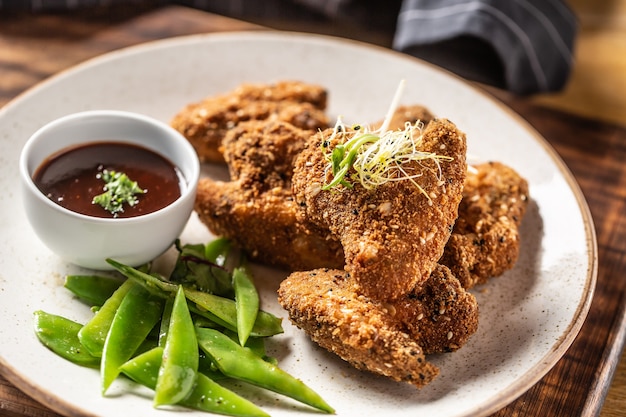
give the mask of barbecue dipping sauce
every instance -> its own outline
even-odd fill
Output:
[[[153,212],[165,207],[180,197],[184,182],[182,174],[170,161],[158,154],[141,146],[125,143],[103,141],[68,147],[49,157],[38,167],[33,176],[34,182],[41,192],[54,202],[72,211],[93,217],[110,218],[115,216],[98,204],[91,204],[95,196],[103,193],[105,182],[97,175],[104,170],[115,171],[125,173],[131,181],[136,181],[139,187],[148,191],[143,194],[137,194],[138,202],[132,207],[125,203],[123,212],[117,213],[117,218],[135,217]]]

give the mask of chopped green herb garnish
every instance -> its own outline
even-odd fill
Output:
[[[119,213],[123,212],[125,203],[132,207],[139,202],[136,194],[145,194],[147,190],[140,188],[136,181],[131,181],[126,174],[121,172],[111,171],[105,169],[97,176],[105,182],[103,189],[105,193],[95,196],[92,201],[92,204],[98,204],[116,217]]]
[[[377,129],[371,129],[366,125],[358,125],[346,126],[339,117],[330,137],[323,140],[321,147],[327,164],[326,169],[332,173],[332,179],[321,188],[327,190],[340,186],[351,188],[357,182],[367,189],[371,189],[388,182],[406,180],[411,181],[422,193],[426,194],[416,180],[423,174],[419,169],[421,161],[430,160],[434,162],[439,170],[439,161],[452,159],[451,158],[430,152],[421,151],[423,124],[419,121],[415,123],[406,123],[403,130],[388,130],[390,121],[397,107],[404,83],[402,81],[381,127]],[[410,164],[415,161],[419,164]]]

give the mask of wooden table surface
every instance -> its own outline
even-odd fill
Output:
[[[624,271],[626,266],[626,127],[601,118],[584,117],[563,111],[536,98],[520,98],[492,88],[479,85],[526,118],[554,147],[569,167],[578,181],[589,204],[597,231],[599,263],[597,288],[588,317],[579,335],[565,355],[545,377],[517,400],[498,412],[496,416],[552,416],[599,415],[609,417],[626,415],[626,364],[620,358],[626,334],[626,308]],[[178,6],[142,10],[122,8],[114,14],[93,12],[73,15],[21,16],[0,16],[0,106],[4,105],[21,92],[49,76],[91,57],[126,46],[157,39],[188,34],[239,30],[262,29],[252,24]],[[0,375],[0,416],[59,417],[57,413],[31,399]]]

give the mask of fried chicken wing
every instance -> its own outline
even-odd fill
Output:
[[[457,350],[465,344],[478,328],[478,305],[474,296],[463,288],[460,282],[446,266],[438,264],[428,279],[422,286],[414,288],[410,293],[394,302],[389,309],[393,312],[394,318],[404,326],[405,330],[424,350],[426,354],[450,352]]]
[[[419,122],[426,125],[436,117],[431,113],[429,109],[421,105],[404,105],[398,107],[395,111],[388,125],[388,129],[395,130],[404,129],[406,122],[413,124]],[[375,126],[381,126],[384,121],[378,121]]]
[[[215,234],[229,238],[254,260],[294,271],[281,283],[278,293],[280,304],[287,310],[291,321],[322,347],[334,353],[357,368],[422,387],[434,380],[440,370],[426,359],[426,355],[455,351],[465,344],[478,328],[478,306],[475,298],[467,289],[509,269],[516,262],[519,250],[519,225],[527,205],[528,185],[514,170],[500,163],[489,163],[467,170],[465,136],[451,121],[436,118],[426,107],[418,105],[398,107],[387,126],[394,133],[419,124],[422,136],[417,150],[438,156],[402,162],[400,171],[410,174],[411,180],[393,179],[370,189],[356,180],[354,167],[337,187],[324,189],[336,172],[328,162],[328,150],[335,147],[349,128],[353,133],[362,126],[329,128],[325,112],[327,93],[322,87],[298,82],[282,82],[272,85],[243,85],[230,93],[191,104],[174,117],[171,124],[188,138],[203,161],[226,162],[231,181],[223,182],[206,178],[199,181],[195,209],[201,221]]]
[[[510,167],[498,162],[491,162],[476,166],[467,175],[463,192],[463,198],[459,207],[459,216],[440,262],[448,266],[466,289],[485,282],[491,277],[499,276],[514,265],[519,255],[519,227],[526,210],[528,202],[528,183]]]
[[[288,312],[291,321],[306,332],[320,346],[336,354],[359,369],[363,369],[389,377],[397,381],[406,381],[420,388],[430,382],[438,373],[438,368],[426,361],[425,354],[448,352],[460,348],[476,330],[478,323],[478,308],[474,297],[463,289],[447,267],[438,265],[421,289],[417,289],[393,302],[380,302],[358,293],[358,286],[348,273],[339,270],[319,269],[307,272],[292,273],[279,287],[279,302]]]
[[[327,169],[327,162],[321,150],[322,141],[327,141],[330,135],[330,129],[313,136],[296,160],[293,177],[293,191],[300,210],[299,219],[313,222],[321,228],[326,228],[341,241],[345,256],[346,269],[360,286],[363,294],[387,300],[396,299],[406,294],[429,277],[442,253],[456,219],[466,171],[466,146],[464,134],[449,121],[435,118],[423,130],[422,151],[449,157],[450,160],[438,162],[432,160],[414,161],[404,168],[422,174],[415,181],[420,183],[421,191],[414,182],[407,180],[386,182],[373,190],[366,189],[357,182],[352,188],[344,187],[338,190],[322,190],[322,186],[330,182],[332,173]]]
[[[250,120],[265,120],[272,117],[292,124],[303,129],[317,130],[328,126],[328,119],[324,112],[328,93],[322,87],[295,81],[284,81],[273,84],[244,84],[227,94],[207,98],[199,102],[187,105],[175,115],[170,124],[187,138],[196,150],[201,161],[223,162],[221,144],[226,133],[240,122]]]
[[[334,353],[358,369],[367,370],[396,380],[409,382],[418,387],[423,387],[434,379],[439,372],[437,367],[427,362],[422,348],[405,333],[401,331],[393,320],[379,308],[369,303],[365,297],[358,295],[343,271],[335,270],[314,270],[316,271],[294,273],[281,283],[279,291],[279,302],[289,313],[290,318],[298,327],[302,329],[320,346]]]
[[[243,122],[229,132],[224,140],[224,155],[230,171],[231,181],[223,182],[206,178],[199,180],[195,209],[200,219],[214,234],[228,238],[248,253],[251,259],[268,264],[295,269],[310,269],[318,266],[322,258],[328,267],[343,267],[343,253],[340,243],[306,223],[296,221],[296,206],[291,193],[292,160],[303,147],[311,132],[300,129],[286,122],[270,120]]]

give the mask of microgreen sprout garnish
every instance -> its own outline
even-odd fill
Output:
[[[123,212],[125,203],[132,207],[139,202],[136,194],[145,194],[147,190],[140,188],[136,181],[131,181],[126,174],[121,172],[111,171],[105,169],[96,176],[105,182],[103,189],[105,193],[95,196],[92,201],[92,204],[98,204],[116,217],[119,213]]]
[[[352,188],[355,182],[359,182],[365,189],[372,189],[380,185],[393,181],[409,180],[424,194],[429,197],[416,180],[424,173],[412,163],[429,160],[434,161],[439,175],[441,175],[440,160],[451,160],[451,158],[430,152],[421,151],[423,122],[405,123],[404,129],[390,130],[388,128],[399,101],[405,82],[401,82],[381,127],[373,130],[367,125],[358,125],[346,126],[339,117],[329,138],[323,141],[321,148],[327,163],[327,169],[332,172],[333,179],[322,187],[324,191],[341,185],[348,188]]]

